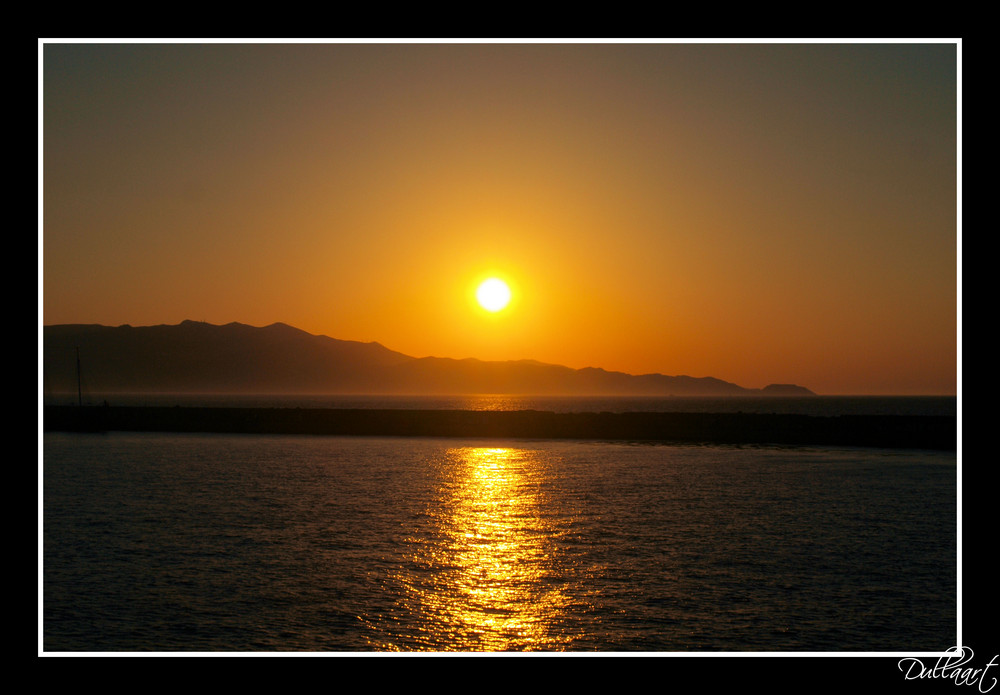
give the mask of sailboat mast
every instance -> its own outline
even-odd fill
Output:
[[[79,351],[79,347],[76,347],[76,369],[77,375],[78,397],[78,405],[82,407],[82,396],[81,377],[80,360]]]

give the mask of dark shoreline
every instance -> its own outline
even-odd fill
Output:
[[[538,439],[579,439],[734,444],[822,445],[957,450],[957,417],[951,416],[871,415],[812,416],[787,414],[642,412],[562,413],[523,410],[517,411],[329,409],[285,408],[64,406],[44,405],[43,425],[44,431],[124,431],[383,436]]]

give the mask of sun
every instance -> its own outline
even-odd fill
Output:
[[[497,312],[505,308],[511,300],[511,292],[507,284],[503,281],[497,278],[490,278],[481,283],[476,292],[476,298],[480,305],[486,310],[492,312]]]

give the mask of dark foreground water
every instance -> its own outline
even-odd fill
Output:
[[[439,439],[276,436],[46,433],[43,454],[43,648],[47,651],[524,651],[943,651],[956,642],[956,457],[954,453],[896,450],[675,446],[569,441],[467,441]]]

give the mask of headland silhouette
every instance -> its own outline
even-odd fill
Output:
[[[201,393],[444,394],[499,393],[543,395],[816,396],[805,387],[775,384],[763,389],[749,389],[711,377],[631,375],[594,368],[578,369],[532,361],[488,362],[474,359],[414,358],[373,343],[346,341],[314,335],[281,323],[259,328],[236,323],[220,326],[187,320],[179,325],[146,327],[83,325],[46,326],[44,334],[44,373],[46,393],[68,393],[78,388],[77,349],[88,371],[88,381],[105,393]],[[346,435],[605,439],[692,443],[829,445],[955,449],[957,419],[952,416],[857,415],[825,416],[746,412],[556,413],[530,410],[502,411],[192,407],[125,407],[105,403],[97,408],[47,404],[43,410],[45,431],[136,431]]]
[[[501,361],[431,357],[416,358],[388,349],[380,344],[340,340],[307,332],[279,322],[260,328],[238,323],[219,325],[186,320],[178,325],[145,326],[55,325],[44,327],[44,387],[46,393],[71,392],[76,390],[76,355],[79,350],[91,388],[104,393],[383,394],[430,395],[461,394],[708,396],[742,396],[757,395],[802,396],[814,394],[808,388],[790,384],[773,384],[761,389],[747,388],[712,377],[670,376],[659,374],[634,375],[591,367],[578,369],[531,360]]]

